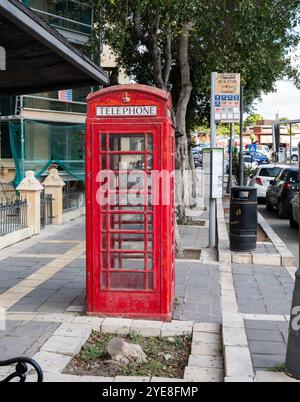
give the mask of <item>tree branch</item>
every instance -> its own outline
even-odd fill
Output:
[[[172,63],[172,39],[171,35],[170,26],[168,29],[166,43],[165,56],[165,60],[164,77],[163,77],[165,89],[166,88],[168,87],[169,79],[171,71]]]

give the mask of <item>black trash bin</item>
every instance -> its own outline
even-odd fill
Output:
[[[231,189],[230,216],[230,247],[231,251],[238,251],[243,252],[255,250],[257,242],[257,226],[258,222],[257,211],[257,189],[253,187],[235,187]]]

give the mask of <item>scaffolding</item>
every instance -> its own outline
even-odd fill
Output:
[[[47,122],[25,119],[19,115],[0,117],[0,122],[8,125],[10,145],[15,166],[16,173],[13,184],[16,188],[24,177],[27,170],[33,170],[37,178],[42,177],[52,164],[58,165],[59,169],[65,171],[75,179],[84,182],[85,139],[85,124],[66,124],[51,122]],[[0,169],[2,159],[0,155]],[[1,131],[0,133],[0,143],[1,141]]]

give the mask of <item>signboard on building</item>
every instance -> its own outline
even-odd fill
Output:
[[[222,123],[236,123],[240,122],[240,107],[241,103],[240,94],[240,87],[241,85],[240,74],[224,73],[216,74],[215,91],[215,121]]]
[[[0,71],[5,71],[6,69],[6,52],[4,48],[0,46]]]
[[[97,116],[106,117],[130,116],[134,117],[139,116],[157,116],[158,110],[157,106],[98,106],[96,112]]]

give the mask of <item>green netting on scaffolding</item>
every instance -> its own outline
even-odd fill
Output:
[[[23,120],[23,132],[24,144],[22,153],[22,137],[21,122],[9,122],[9,131],[11,147],[16,168],[16,174],[14,184],[17,187],[23,177],[23,172],[30,170],[34,171],[37,178],[42,176],[52,164],[57,164],[61,170],[65,171],[77,180],[84,181],[85,145],[85,125],[81,124],[73,125],[64,125],[56,123],[42,122],[31,120]]]

